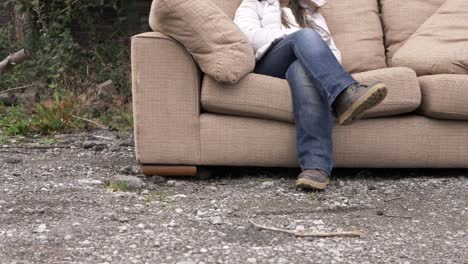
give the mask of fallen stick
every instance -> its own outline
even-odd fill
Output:
[[[413,218],[411,216],[407,216],[393,215],[387,214],[383,211],[380,210],[376,212],[377,215],[382,216],[396,218],[402,218],[409,219]]]
[[[94,121],[81,117],[75,115],[71,115],[75,118],[91,123],[101,128],[101,129],[108,130],[108,127],[105,126]]]
[[[90,136],[97,139],[101,139],[110,141],[114,141],[115,139],[107,137],[96,135],[92,135]]]
[[[56,145],[52,146],[1,146],[0,149],[46,149],[63,148],[69,148],[72,146],[62,145]]]
[[[280,232],[296,235],[294,236],[299,237],[361,237],[362,235],[361,233],[357,231],[341,232],[317,232],[313,230],[303,230],[295,231],[264,226],[259,224],[254,223],[253,221],[249,220],[250,223],[256,227],[262,229]]]
[[[27,88],[32,86],[32,84],[28,85],[27,85],[13,88],[1,91],[0,90],[0,94],[7,93],[13,91],[22,89]]]
[[[383,201],[387,202],[395,200],[405,198],[402,196],[396,196],[398,197],[388,198],[390,199],[386,199]]]

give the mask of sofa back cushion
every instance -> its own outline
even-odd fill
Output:
[[[385,54],[385,49],[383,39],[383,33],[378,11],[377,0],[329,0],[327,4],[323,7],[321,11],[325,18],[334,40],[341,53],[343,61],[343,67],[348,71],[352,73],[367,71],[386,67]],[[231,18],[233,18],[236,11],[242,0],[211,0]]]
[[[383,39],[383,33],[378,11],[378,4],[376,0],[331,0],[321,9],[336,45],[341,52],[343,61],[343,65],[346,70],[352,73],[378,69],[386,67],[385,50]]]
[[[468,74],[468,0],[447,0],[406,42],[394,55],[392,60],[394,66],[400,66],[409,67],[415,70],[418,75],[441,74]]]
[[[236,24],[215,4],[211,1],[197,1],[197,2],[182,0],[154,0],[152,6],[150,16],[150,25],[153,30],[161,32],[173,38],[183,44],[192,55],[203,72],[211,76],[219,82],[235,83],[240,79],[253,70],[255,63],[255,58],[253,49],[246,37],[240,30]],[[223,1],[221,6],[228,7],[227,2]]]
[[[446,0],[381,0],[382,4],[382,15],[385,37],[385,44],[387,51],[387,62],[389,66],[392,66],[392,58],[394,54],[415,31],[431,16],[437,11]]]

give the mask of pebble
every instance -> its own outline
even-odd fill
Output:
[[[22,160],[16,157],[8,157],[4,159],[5,162],[11,164],[16,164],[21,163]]]
[[[262,188],[268,188],[273,186],[276,184],[272,181],[266,181],[261,184]]]
[[[119,144],[119,145],[123,147],[133,147],[134,145],[134,140],[132,139],[127,139],[123,141]]]
[[[145,228],[145,225],[141,223],[137,225],[138,228],[143,229]]]
[[[149,181],[153,183],[163,183],[165,182],[165,178],[160,176],[153,176],[149,178]]]
[[[257,262],[256,258],[247,258],[247,263],[257,263]]]
[[[168,180],[166,184],[169,186],[175,186],[176,185],[176,181],[174,180],[169,180],[169,182]]]
[[[315,220],[311,222],[315,225],[325,225],[325,223],[321,220]]]
[[[105,146],[105,143],[100,141],[93,141],[89,140],[91,141],[84,141],[82,145],[83,148],[86,149],[90,149],[96,146]]]
[[[217,216],[215,218],[214,216],[211,220],[211,223],[214,225],[220,225],[224,223],[221,217]]]
[[[127,226],[120,226],[117,228],[119,231],[120,232],[124,232],[128,230]]]
[[[296,229],[297,225],[297,224],[293,222],[291,223],[287,226],[286,225],[286,229],[292,230]]]
[[[67,235],[63,238],[66,240],[69,240],[73,238],[73,236],[71,235]]]
[[[94,147],[93,145],[92,150],[99,152],[103,151],[105,148],[105,146],[103,145],[97,145],[95,146]]]
[[[42,224],[40,225],[36,228],[35,233],[41,233],[45,232],[47,227],[46,224]]]

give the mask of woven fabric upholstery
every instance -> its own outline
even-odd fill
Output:
[[[386,67],[385,50],[383,40],[383,33],[379,16],[378,15],[378,8],[376,0],[332,0],[322,8],[322,12],[335,42],[342,55],[343,67],[349,72],[354,73],[378,69]]]
[[[222,10],[232,19],[233,19],[236,11],[242,1],[243,0],[209,0],[212,1],[214,3]]]
[[[132,60],[132,83],[134,126],[137,159],[144,164],[195,164],[200,161],[199,138],[199,116],[200,112],[199,105],[200,73],[192,58],[183,46],[161,33],[152,32],[139,35],[132,38],[131,56]]]
[[[385,37],[385,43],[387,50],[387,59],[388,65],[392,66],[392,59],[393,55],[416,30],[431,16],[435,13],[446,0],[382,0],[382,14]]]
[[[204,109],[210,112],[244,116],[258,117],[263,118],[289,122],[294,122],[294,116],[292,110],[292,102],[290,88],[286,80],[252,73],[248,75],[236,84],[230,85],[217,83],[214,79],[205,76],[203,80],[201,102]],[[387,68],[383,69],[353,74],[353,77],[362,83],[366,84],[370,84],[376,81],[381,81],[387,84],[389,92],[387,97],[381,104],[367,112],[365,117],[369,117],[390,116],[410,112],[416,109],[420,105],[421,95],[417,78],[415,73],[411,69],[405,68]]]
[[[396,66],[402,66],[409,67],[415,70],[418,75],[441,74],[468,74],[468,0],[447,0],[438,11],[425,22],[407,41],[394,55],[392,59],[392,64]]]
[[[422,95],[422,103],[420,109],[422,113],[426,116],[435,118],[448,119],[468,120],[468,75],[453,75],[445,74],[443,75],[432,75],[419,77]]]
[[[203,72],[222,82],[234,83],[253,70],[255,65],[255,57],[253,49],[247,38],[235,23],[219,8],[212,1],[199,1],[195,3],[191,1],[181,0],[154,0],[151,8],[150,19],[150,25],[153,30],[161,32],[168,35],[183,44],[192,55]]]
[[[394,168],[417,167],[453,167],[468,168],[468,144],[460,144],[468,141],[468,122],[462,121],[451,121],[431,119],[420,116],[405,116],[362,120],[350,126],[337,127],[334,132],[334,158],[336,167],[379,167]],[[213,114],[202,114],[200,118],[201,128],[202,165],[260,166],[291,167],[298,167],[294,125],[275,121],[243,117],[226,116]]]

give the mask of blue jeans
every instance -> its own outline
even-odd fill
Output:
[[[314,29],[306,28],[290,34],[272,46],[262,58],[257,62],[254,72],[287,80],[290,86],[296,127],[296,138],[299,164],[302,170],[309,169],[320,169],[330,175],[333,167],[333,153],[332,134],[334,123],[334,117],[332,111],[332,106],[335,99],[344,89],[357,82],[352,76],[343,69],[328,46]]]

